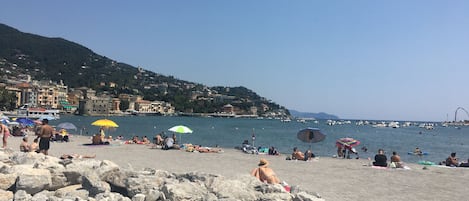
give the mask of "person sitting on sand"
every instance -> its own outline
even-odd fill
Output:
[[[391,154],[393,154],[390,159],[391,161],[391,166],[394,166],[396,168],[401,168],[405,167],[403,166],[400,156],[396,153],[398,152],[393,151],[393,153]]]
[[[304,154],[300,151],[299,151],[297,147],[294,147],[293,150],[292,156],[292,160],[304,160],[305,158]]]
[[[161,135],[162,134],[157,134],[154,139],[154,142],[156,146],[163,146],[164,144],[164,140]]]
[[[379,149],[378,152],[378,154],[376,154],[374,159],[376,160],[373,163],[374,166],[387,167],[387,158],[385,154],[384,155],[384,151],[383,149]]]
[[[266,159],[262,158],[259,163],[258,166],[258,168],[256,168],[251,171],[251,175],[254,176],[260,180],[261,182],[265,182],[271,184],[279,184],[280,182],[279,178],[278,178],[273,170],[269,167],[268,168],[269,163]]]
[[[279,155],[279,153],[275,147],[273,146],[269,148],[268,154],[271,155]]]
[[[39,150],[38,138],[36,138],[32,141],[34,142],[30,144],[29,147],[30,152],[37,152],[38,154]]]
[[[445,162],[446,166],[457,167],[459,166],[458,158],[456,158],[456,154],[454,151],[446,160]]]
[[[167,137],[164,142],[164,144],[163,149],[165,150],[172,149],[174,145],[174,139],[170,137]]]
[[[59,158],[62,159],[77,159],[90,158],[94,158],[96,157],[95,153],[94,155],[88,155],[72,154],[64,154]]]
[[[92,138],[92,144],[94,145],[98,145],[103,144],[102,137],[101,139],[101,134],[97,133],[99,134],[94,135]]]
[[[147,137],[148,136],[144,136],[142,140],[142,144],[150,144],[151,143]]]
[[[22,141],[20,145],[20,151],[23,152],[29,152],[30,150],[30,148],[28,144],[28,137],[23,137]]]
[[[306,151],[305,150],[304,159],[305,161],[312,160],[310,159],[315,158],[315,156],[313,152],[309,149]]]

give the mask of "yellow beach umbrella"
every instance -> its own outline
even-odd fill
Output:
[[[114,121],[107,119],[100,119],[95,121],[91,124],[91,125],[103,127],[119,127]]]

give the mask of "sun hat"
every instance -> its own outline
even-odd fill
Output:
[[[265,159],[264,158],[260,159],[260,161],[258,165],[259,166],[266,166],[270,163]]]

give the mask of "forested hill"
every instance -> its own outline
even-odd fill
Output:
[[[0,61],[1,75],[11,77],[21,74],[30,74],[34,80],[47,80],[58,81],[63,80],[64,84],[71,88],[80,87],[89,87],[101,91],[106,91],[114,95],[122,93],[141,95],[147,100],[160,100],[172,103],[178,111],[188,112],[218,112],[223,104],[230,104],[246,112],[252,106],[260,107],[264,105],[268,106],[269,110],[264,112],[273,112],[282,111],[281,106],[260,96],[256,93],[244,87],[209,87],[202,84],[176,79],[172,76],[167,76],[115,61],[107,57],[96,54],[91,50],[81,45],[62,38],[50,38],[23,32],[0,23]],[[220,101],[208,101],[207,94],[225,95],[231,97]],[[117,87],[109,89],[109,85],[103,86],[101,84],[110,82],[115,83]],[[201,98],[194,99],[194,95]]]

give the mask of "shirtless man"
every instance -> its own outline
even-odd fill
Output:
[[[292,159],[295,160],[304,160],[305,158],[304,154],[302,152],[297,149],[297,147],[294,147],[292,155]]]
[[[256,177],[257,178],[262,182],[265,182],[271,184],[279,184],[280,182],[279,178],[277,177],[275,173],[272,169],[268,167],[269,162],[265,159],[261,159],[258,165],[259,167],[252,170],[251,175]]]
[[[36,135],[38,135],[40,139],[39,144],[39,148],[40,152],[44,154],[44,155],[48,155],[48,151],[50,147],[50,139],[53,133],[54,129],[49,125],[48,126],[48,121],[49,120],[45,119],[43,120],[42,121],[43,125],[41,127],[38,134]]]
[[[458,158],[456,158],[456,154],[454,151],[446,160],[446,166],[457,167],[459,166]]]
[[[396,153],[398,152],[393,151],[393,153],[391,154],[393,154],[390,159],[392,164],[393,163],[394,163],[396,168],[403,168],[403,167],[400,156]]]

